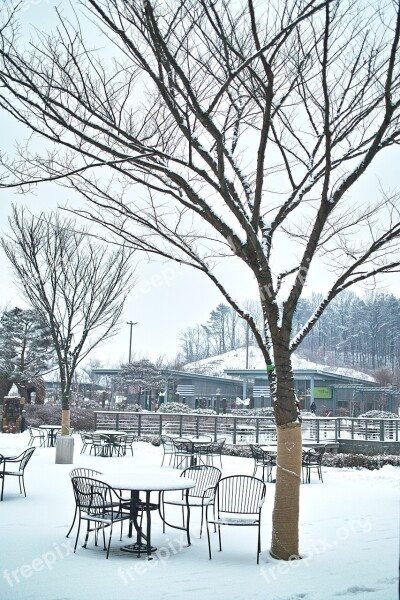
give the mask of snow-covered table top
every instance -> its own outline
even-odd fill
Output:
[[[180,442],[189,442],[192,444],[202,444],[200,445],[207,444],[211,444],[212,442],[213,441],[206,437],[200,437],[202,436],[196,437],[189,437],[182,435],[184,436],[180,437],[174,438],[174,441],[179,443]]]
[[[148,469],[133,469],[129,472],[113,473],[102,473],[101,480],[116,489],[143,491],[156,491],[179,490],[189,489],[195,487],[195,482],[189,478],[181,477],[178,470],[159,467],[155,467]]]

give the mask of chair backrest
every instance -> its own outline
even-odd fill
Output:
[[[12,461],[6,461],[9,462],[20,462],[20,466],[19,469],[23,471],[28,463],[32,455],[35,450],[35,446],[27,449]]]
[[[160,439],[164,449],[164,451],[173,450],[174,448],[173,438],[167,435],[164,435],[164,434],[160,436]]]
[[[123,440],[127,445],[131,445],[135,440],[135,434],[133,433],[125,433],[124,436],[125,440]]]
[[[71,478],[76,477],[92,477],[95,475],[99,475],[103,474],[99,471],[90,468],[86,468],[82,467],[83,468],[75,468],[71,470],[69,474]]]
[[[222,475],[221,470],[213,466],[206,465],[202,466],[195,466],[186,468],[182,473],[180,477],[185,477],[193,480],[197,483],[194,487],[188,490],[188,496],[203,497],[204,492],[209,488],[210,488],[207,492],[205,497],[210,497],[213,495],[215,487],[220,480]]]
[[[93,434],[89,433],[81,432],[80,434],[82,442],[85,443],[92,440],[92,438]]]
[[[192,453],[193,449],[193,443],[189,440],[182,438],[178,438],[180,439],[172,439],[172,442],[176,452],[181,452]]]
[[[94,445],[100,445],[105,441],[109,440],[109,438],[104,434],[97,433],[93,433],[92,436],[92,441]]]
[[[311,465],[320,465],[322,461],[323,456],[325,452],[325,446],[324,446],[304,451],[303,452],[302,462],[304,466]]]
[[[72,477],[72,482],[77,506],[84,512],[88,512],[103,513],[109,511],[109,507],[112,506],[113,498],[113,489],[106,483],[94,478],[86,477]]]
[[[258,461],[263,461],[264,457],[264,453],[261,447],[253,444],[250,444],[250,448],[253,458]]]
[[[241,514],[256,514],[260,512],[266,491],[266,485],[262,480],[255,477],[243,475],[233,475],[221,479],[216,487],[216,493],[218,512]]]
[[[226,440],[226,438],[221,438],[223,439],[217,439],[217,441],[207,445],[207,450],[208,452],[217,454],[218,453],[222,453],[222,450]]]

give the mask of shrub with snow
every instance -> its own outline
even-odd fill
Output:
[[[175,402],[168,402],[160,405],[157,412],[160,413],[193,413],[192,409],[188,406],[184,404]]]
[[[399,417],[397,414],[390,412],[379,410],[371,410],[358,416],[361,418],[367,418],[382,419],[391,418],[398,419]]]

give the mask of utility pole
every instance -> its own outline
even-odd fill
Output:
[[[246,335],[246,367],[245,365],[246,370],[248,369],[249,361],[249,325],[247,322]]]
[[[129,356],[128,361],[129,365],[131,363],[132,345],[132,327],[138,323],[130,321],[126,323],[129,325],[130,325],[130,333],[129,352]]]

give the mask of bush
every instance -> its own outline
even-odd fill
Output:
[[[162,404],[159,408],[157,412],[162,413],[178,413],[193,414],[214,415],[216,414],[215,410],[202,408],[193,409],[185,404],[173,402],[169,402],[165,404]]]
[[[398,419],[399,417],[400,416],[395,413],[378,410],[371,410],[363,414],[359,415],[359,417],[364,418],[384,419],[389,418],[394,419]]]
[[[323,457],[322,464],[325,466],[340,468],[353,468],[360,469],[365,468],[369,470],[379,469],[385,465],[400,466],[400,456],[394,455],[376,455],[352,454],[337,454],[325,453]]]
[[[191,408],[185,404],[174,402],[168,402],[160,405],[157,412],[160,413],[191,413],[193,412]]]
[[[48,404],[44,405],[31,405],[25,405],[26,415],[26,425],[37,427],[37,426],[46,424],[53,425],[61,425],[61,408],[58,404],[57,406]],[[95,422],[94,411],[91,409],[73,407],[71,410],[71,427],[76,431],[91,431],[95,429]]]

